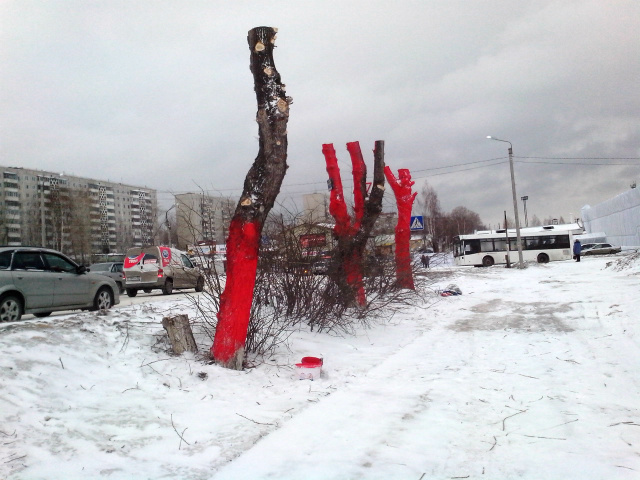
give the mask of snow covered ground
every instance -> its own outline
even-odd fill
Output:
[[[298,331],[291,337],[290,346],[268,361],[242,372],[221,369],[197,355],[169,356],[164,348],[161,318],[170,313],[194,313],[186,297],[177,294],[157,303],[122,306],[104,316],[82,313],[0,324],[0,479],[420,479],[639,479],[640,475],[640,262],[623,255],[531,266],[526,269],[437,267],[432,271],[441,288],[456,282],[464,295],[448,297],[432,296],[432,305],[418,305],[390,323],[342,337]],[[292,380],[293,365],[306,355],[325,358],[321,380]],[[211,339],[198,337],[203,352],[207,352]]]

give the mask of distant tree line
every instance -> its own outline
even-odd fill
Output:
[[[424,224],[425,228],[424,233],[433,248],[434,252],[443,252],[451,249],[454,236],[472,233],[477,230],[487,229],[480,218],[479,214],[463,206],[457,206],[448,213],[442,210],[437,193],[426,181],[419,195],[416,199],[414,210],[420,213],[423,217]]]

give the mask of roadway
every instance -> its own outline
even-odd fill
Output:
[[[150,293],[145,293],[140,290],[136,297],[130,297],[125,293],[120,295],[120,303],[114,307],[116,309],[137,304],[158,302],[172,298],[180,298],[186,294],[195,295],[200,295],[193,289],[188,289],[184,290],[175,291],[170,295],[165,295],[159,290],[155,290]],[[53,318],[57,316],[61,316],[68,315],[73,313],[80,312],[80,310],[66,310],[54,312],[47,318]],[[36,318],[31,314],[24,314],[21,320],[32,320]]]

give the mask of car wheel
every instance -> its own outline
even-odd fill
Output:
[[[138,291],[137,289],[126,289],[127,295],[130,297],[135,297],[137,295]]]
[[[537,262],[540,263],[547,263],[549,262],[549,258],[547,254],[543,253],[540,253],[537,257]]]
[[[107,287],[103,287],[98,290],[94,299],[93,306],[92,310],[106,310],[110,308],[113,304],[113,298],[112,293]]]
[[[164,284],[162,288],[162,293],[166,295],[168,295],[172,293],[173,291],[173,282],[171,279],[167,279]]]
[[[493,257],[489,256],[485,256],[482,261],[483,266],[488,267],[492,266],[494,265],[494,261]]]
[[[44,318],[50,316],[52,312],[40,312],[38,313],[34,313],[34,316],[38,318]]]
[[[196,292],[202,292],[204,289],[204,279],[203,277],[199,277],[197,281],[197,283],[195,289]]]
[[[22,305],[19,299],[12,295],[8,295],[0,298],[0,322],[8,322],[17,321],[21,319],[22,313]]]

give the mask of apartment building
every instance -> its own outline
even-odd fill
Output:
[[[2,178],[0,191],[0,244],[11,245],[39,245],[57,249],[76,257],[101,253],[124,253],[128,247],[153,243],[157,212],[157,193],[154,189],[33,169],[1,166]]]
[[[309,223],[327,222],[330,217],[329,210],[329,195],[325,193],[312,193],[302,195],[303,202],[304,220]]]
[[[178,248],[186,250],[188,246],[203,242],[214,245],[225,244],[230,220],[235,210],[236,201],[228,197],[210,196],[200,193],[175,194],[176,222]]]

